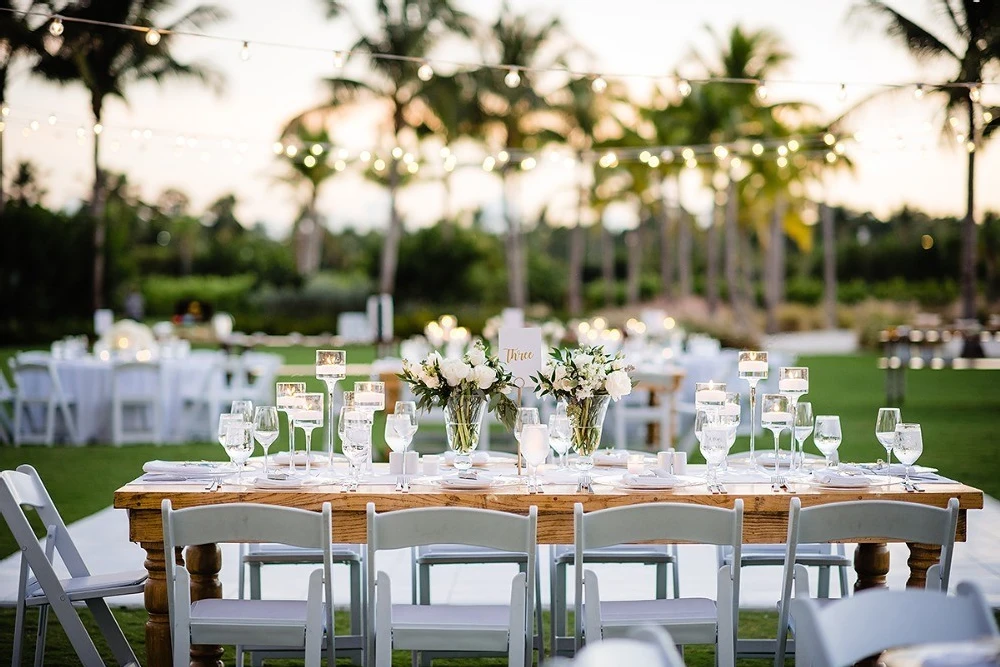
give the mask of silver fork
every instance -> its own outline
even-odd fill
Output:
[[[215,477],[205,488],[205,490],[210,492],[218,489],[220,485],[219,479]]]
[[[397,477],[395,489],[396,492],[402,492],[403,490],[403,476],[401,475]]]
[[[786,480],[783,476],[779,475],[771,476],[772,491],[779,492],[784,489],[787,490],[787,484]]]
[[[918,486],[912,482],[904,482],[904,488],[909,492],[923,492],[926,490],[923,488]]]

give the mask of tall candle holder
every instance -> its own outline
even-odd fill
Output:
[[[334,395],[337,383],[346,378],[346,350],[316,350],[316,377],[324,382],[326,386],[326,400],[328,416],[326,427],[326,448],[332,459],[334,448],[335,418],[339,415],[335,410]]]
[[[368,417],[369,429],[373,431],[374,419],[374,413],[385,409],[385,382],[356,382],[354,386],[354,404],[356,409],[365,413]],[[365,472],[371,472],[372,456],[370,452]]]
[[[809,369],[805,367],[780,367],[779,371],[778,392],[788,397],[790,412],[794,416],[799,399],[809,391]],[[789,465],[790,470],[794,467],[796,451],[795,440],[793,436],[791,450],[791,459]],[[800,452],[800,458],[804,458],[804,452]]]
[[[301,406],[301,397],[306,391],[306,384],[295,382],[278,382],[276,386],[276,404],[278,411],[285,413],[288,424],[289,438],[289,472],[295,474],[294,454],[295,450],[294,431],[295,414]]]
[[[768,379],[768,353],[764,351],[740,351],[738,361],[738,374],[740,378],[748,382],[750,390],[750,450],[749,455],[751,468],[755,469],[759,468],[755,458],[756,406],[756,389],[759,381]]]

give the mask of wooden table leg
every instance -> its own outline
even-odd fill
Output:
[[[855,592],[869,588],[886,587],[886,576],[889,570],[889,551],[886,543],[862,543],[857,545],[854,556],[854,564],[857,577],[857,581],[854,587]]]
[[[144,589],[144,603],[148,616],[145,628],[146,649],[147,657],[146,664],[150,667],[170,667],[172,663],[171,639],[165,565],[164,546],[162,542],[142,542],[141,545],[146,552],[146,558],[144,563],[148,576]]]
[[[913,543],[907,543],[910,553],[907,563],[910,570],[910,575],[906,583],[906,587],[921,588],[926,587],[926,577],[928,568],[939,562],[941,553],[940,545]]]
[[[187,547],[185,554],[188,570],[191,576],[191,596],[192,602],[203,599],[222,597],[222,587],[218,577],[222,564],[222,552],[218,545],[214,543]],[[221,646],[211,645],[191,645],[191,667],[224,667],[221,659],[223,651]]]

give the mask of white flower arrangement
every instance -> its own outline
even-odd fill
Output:
[[[621,353],[609,357],[600,345],[569,350],[552,350],[551,360],[535,377],[539,395],[551,395],[557,399],[575,403],[597,396],[608,395],[615,401],[631,393],[634,384],[629,374],[634,368],[627,365]]]
[[[432,352],[421,362],[417,363],[407,360],[403,361],[403,371],[399,378],[409,384],[417,400],[418,407],[425,410],[435,406],[445,406],[453,397],[472,398],[478,397],[488,401],[488,407],[508,429],[512,430],[518,409],[514,403],[504,392],[512,388],[511,374],[500,362],[497,357],[489,355],[484,344],[477,340],[462,357],[443,358],[437,351]]]

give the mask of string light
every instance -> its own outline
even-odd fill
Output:
[[[346,167],[346,162],[343,160],[337,159],[334,164],[334,169],[339,172],[344,170]]]
[[[604,92],[607,88],[607,81],[601,76],[597,76],[593,81],[591,85],[593,92],[600,94]]]
[[[51,114],[48,118],[48,123],[50,126],[54,126],[57,122],[57,118],[55,114]]]
[[[823,138],[824,143],[829,146],[834,144],[836,141],[836,137],[831,133],[826,133]]]
[[[677,84],[677,88],[678,92],[681,96],[685,98],[689,96],[692,91],[692,87],[689,81],[685,79],[680,79]]]
[[[338,152],[338,159],[342,160],[346,160],[348,158],[349,154],[348,150],[343,148],[341,148]]]
[[[721,160],[725,159],[729,153],[727,149],[724,146],[720,145],[716,146],[713,152],[716,157]]]
[[[371,153],[366,150],[359,153],[359,160],[363,163],[368,163],[371,159]]]
[[[776,161],[779,168],[783,168],[787,167],[788,163],[787,157],[783,156],[779,156]]]
[[[698,164],[697,160],[693,157],[685,161],[685,163],[687,168],[692,169],[693,169],[697,168]]]
[[[413,155],[414,154],[412,154],[408,152],[403,155],[403,160],[404,164],[409,164],[413,163],[415,159]]]
[[[334,51],[333,56],[333,61],[334,65],[338,70],[343,68],[346,62],[347,58],[347,53],[343,51]]]
[[[914,95],[915,99],[919,99],[923,98],[925,92],[923,84],[918,84],[914,90]]]
[[[691,147],[687,147],[682,150],[682,156],[684,160],[688,161],[694,158],[694,151]]]
[[[777,152],[779,156],[783,157],[787,156],[788,152],[788,147],[784,145],[782,145],[777,148]]]
[[[64,32],[64,25],[61,16],[55,16],[52,20],[49,25],[49,32],[52,36],[57,37],[61,36]]]
[[[758,98],[763,101],[767,99],[768,93],[768,89],[765,81],[760,81],[756,88],[756,94]]]
[[[425,62],[418,69],[417,74],[420,79],[425,82],[430,81],[433,77],[434,71],[430,64]]]
[[[838,94],[838,99],[841,101],[845,101],[847,98],[847,86],[843,82],[840,86]]]
[[[761,156],[764,151],[764,146],[760,143],[755,143],[752,147],[752,153],[756,156]]]
[[[276,155],[281,155],[284,151],[284,145],[280,142],[275,142],[272,146],[273,153]]]
[[[96,135],[100,135],[104,129],[102,124],[100,123],[96,123],[93,127],[93,133]]]
[[[976,103],[980,102],[981,96],[981,87],[978,85],[973,85],[969,91],[969,96],[971,101]]]
[[[315,167],[317,163],[316,158],[312,155],[308,155],[304,158],[303,163],[307,168],[311,168]]]
[[[648,161],[648,165],[652,168],[656,168],[660,163],[660,159],[656,156],[655,155],[650,157]]]
[[[240,54],[241,60],[245,62],[249,60],[251,55],[250,50],[249,42],[244,41],[241,48]]]
[[[373,163],[373,167],[378,173],[384,170],[387,164],[381,158],[377,158]]]
[[[522,160],[520,165],[521,169],[525,171],[529,171],[533,169],[537,165],[537,161],[532,157],[528,157]]]
[[[150,28],[146,33],[145,40],[148,45],[153,46],[158,45],[161,40],[161,34],[156,28]]]
[[[519,73],[515,68],[511,68],[506,74],[504,78],[504,84],[509,88],[515,88],[519,86],[521,82],[521,78]]]
[[[660,158],[664,163],[668,163],[673,162],[674,158],[674,152],[668,149],[661,152]]]
[[[509,153],[505,150],[500,150],[497,155],[497,160],[500,164],[505,163],[509,160]]]
[[[4,103],[5,104],[0,105],[0,116],[6,117],[9,116],[10,112],[10,108],[8,104]]]
[[[971,141],[967,142],[966,146],[968,153],[974,153],[976,149],[976,145],[974,141]]]
[[[295,145],[290,144],[285,147],[285,155],[290,158],[294,158],[298,151]]]
[[[317,156],[321,155],[323,151],[323,147],[320,144],[316,143],[311,146],[310,151],[312,155]]]
[[[496,163],[495,157],[488,156],[484,158],[482,166],[483,169],[488,172],[492,171]]]
[[[798,150],[800,146],[799,142],[795,139],[790,139],[787,144],[788,150],[794,152]]]
[[[992,113],[988,111],[984,111],[983,114],[983,118],[986,123],[990,123],[993,119],[993,115]]]
[[[640,162],[644,163],[648,162],[651,156],[650,152],[648,150],[644,150],[639,154],[639,158]]]
[[[29,126],[32,131],[36,131],[38,130],[40,126],[37,120],[32,120],[29,125]]]
[[[837,155],[833,152],[827,152],[826,155],[826,161],[831,164],[837,161]]]
[[[402,148],[397,146],[392,149],[391,154],[394,159],[398,160],[403,157],[404,152]]]

